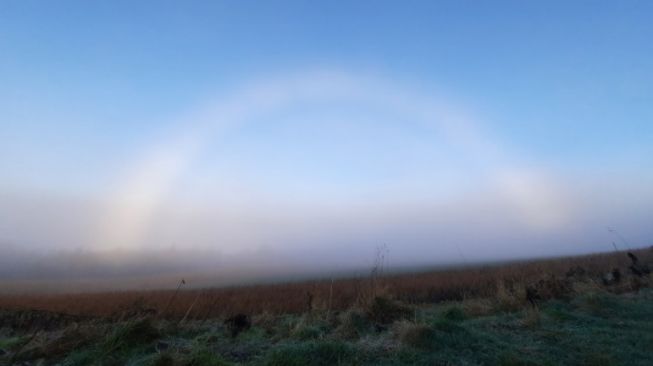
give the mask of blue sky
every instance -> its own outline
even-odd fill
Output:
[[[200,204],[206,211],[229,201],[233,210],[256,211],[257,222],[271,215],[264,207],[301,202],[301,208],[291,208],[285,227],[307,227],[307,223],[297,218],[335,201],[345,213],[356,203],[369,208],[382,201],[389,214],[400,205],[429,202],[437,195],[473,210],[468,196],[491,194],[485,183],[476,184],[483,169],[518,171],[519,183],[545,175],[562,188],[566,195],[588,195],[570,205],[584,207],[574,218],[598,227],[613,221],[624,225],[640,243],[653,241],[641,215],[651,213],[653,137],[653,38],[652,3],[644,1],[495,1],[479,2],[457,1],[254,1],[76,2],[4,1],[0,3],[0,132],[2,136],[0,193],[6,198],[4,212],[40,204],[67,211],[76,206],[80,218],[97,209],[134,163],[161,146],[177,145],[174,136],[197,123],[186,117],[262,81],[300,74],[306,79],[325,71],[376,80],[388,88],[404,90],[461,108],[486,140],[500,146],[501,156],[488,163],[458,154],[446,139],[412,120],[416,117],[393,112],[372,102],[320,100],[301,102],[249,118],[246,123],[201,143],[201,153],[190,153],[171,185],[156,201],[174,199],[176,206]],[[46,214],[13,222],[6,212],[0,240],[42,247],[60,246],[31,233],[50,220]],[[91,246],[86,225],[64,222],[47,229],[69,246]],[[287,234],[266,232],[244,247],[274,246]],[[566,244],[601,240],[601,235],[573,233],[556,239]],[[371,223],[363,234],[336,238],[340,243],[354,242],[379,227]],[[589,205],[608,192],[614,201]],[[199,242],[209,246],[210,229],[192,229],[206,232]],[[611,217],[607,206],[624,208],[618,217]],[[525,183],[530,196],[540,188]],[[428,231],[414,241],[428,241]],[[396,233],[408,230],[397,223]],[[600,219],[587,213],[599,211]],[[252,209],[248,202],[264,208]]]

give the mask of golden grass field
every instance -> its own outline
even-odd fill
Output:
[[[409,304],[415,304],[497,297],[503,292],[523,292],[525,287],[542,279],[565,276],[572,268],[581,268],[588,277],[598,278],[615,268],[627,269],[630,262],[624,251],[589,255],[472,266],[412,273],[399,273],[341,279],[318,279],[287,283],[199,289],[187,289],[182,285],[180,290],[120,291],[89,293],[25,294],[21,295],[11,294],[0,295],[0,309],[12,310],[21,309],[37,310],[83,316],[120,317],[133,312],[148,311],[164,317],[173,318],[186,316],[190,319],[202,319],[223,316],[234,313],[261,314],[301,313],[310,310],[340,310],[349,308],[360,302],[362,297],[383,294]],[[644,262],[650,263],[653,259],[653,248],[632,250]]]

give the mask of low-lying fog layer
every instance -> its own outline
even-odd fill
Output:
[[[458,1],[358,2],[261,1],[147,2],[0,2],[0,291],[174,287],[183,276],[192,287],[363,273],[373,264],[378,248],[383,248],[388,269],[409,268],[576,254],[653,245],[653,93],[652,2],[597,2],[515,1],[503,4]]]
[[[254,210],[231,216],[212,207],[177,209],[172,206],[162,207],[151,225],[153,231],[144,237],[147,244],[141,247],[107,248],[84,246],[85,242],[93,243],[94,231],[83,232],[93,225],[93,210],[82,204],[40,202],[26,205],[27,199],[2,207],[0,218],[4,223],[13,223],[11,227],[28,245],[18,245],[6,240],[0,260],[0,290],[5,292],[127,289],[175,287],[180,277],[191,278],[189,286],[211,286],[305,278],[364,274],[373,264],[379,249],[383,250],[385,266],[389,269],[423,266],[437,266],[534,257],[586,253],[611,250],[615,244],[620,250],[651,245],[647,240],[653,236],[646,191],[630,192],[641,199],[631,201],[610,199],[588,191],[575,193],[567,204],[575,208],[564,221],[551,227],[534,227],[527,225],[511,206],[487,199],[465,205],[463,200],[441,205],[401,204],[343,208],[324,206],[312,211],[278,205],[278,214]],[[608,221],[617,231],[611,232],[603,225]]]

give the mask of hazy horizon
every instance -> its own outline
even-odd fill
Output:
[[[0,3],[0,244],[3,281],[58,273],[64,277],[109,277],[122,272],[137,276],[216,268],[233,282],[268,274],[328,273],[363,268],[373,261],[375,248],[387,246],[390,267],[428,266],[579,254],[653,246],[653,52],[649,46],[653,25],[648,18],[653,8],[648,2],[494,2],[474,5],[451,1],[398,3],[394,2],[168,2],[9,2]],[[109,263],[105,273],[96,263]]]

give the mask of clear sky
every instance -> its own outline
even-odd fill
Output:
[[[365,259],[375,245],[386,242],[397,261],[457,260],[461,250],[476,259],[609,250],[614,239],[604,227],[615,225],[633,247],[653,244],[653,36],[653,3],[644,1],[39,1],[0,1],[0,245],[32,249],[83,248],[211,248],[224,253],[255,251],[328,253],[334,261],[349,260],[350,251]]]

